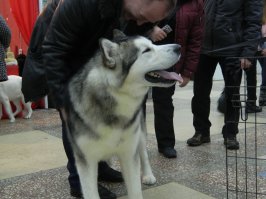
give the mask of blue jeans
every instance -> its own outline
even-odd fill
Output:
[[[68,139],[67,134],[66,125],[60,114],[60,115],[62,122],[62,136],[63,144],[67,158],[68,158],[67,168],[69,172],[69,176],[68,179],[70,186],[71,187],[74,189],[81,190],[81,187],[77,170],[75,165],[75,161],[73,151],[70,143]]]

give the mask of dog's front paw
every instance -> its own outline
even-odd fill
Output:
[[[146,185],[152,185],[156,183],[156,178],[152,175],[145,175],[147,176],[142,176],[142,183]]]

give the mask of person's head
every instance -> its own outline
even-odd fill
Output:
[[[176,2],[178,0],[124,0],[124,16],[126,20],[132,20],[136,21],[138,25],[140,25],[149,22],[154,23],[159,21],[165,18],[169,14],[171,10],[175,8]]]

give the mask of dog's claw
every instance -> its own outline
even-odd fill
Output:
[[[15,119],[10,119],[10,122],[13,123],[15,122]]]
[[[28,115],[24,116],[24,119],[30,119],[31,118],[31,114],[26,114]]]
[[[148,176],[143,176],[142,179],[142,183],[146,185],[152,185],[156,183],[156,178],[152,175],[146,175]]]
[[[31,109],[24,117],[24,119],[30,119],[32,114],[32,113]]]

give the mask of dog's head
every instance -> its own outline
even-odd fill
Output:
[[[172,85],[177,81],[182,82],[182,78],[174,72],[170,72],[164,71],[174,65],[179,59],[180,55],[180,45],[176,44],[160,45],[154,45],[151,41],[146,38],[140,36],[134,37],[128,37],[119,31],[115,30],[114,33],[114,37],[113,41],[105,39],[100,39],[100,46],[102,57],[103,64],[106,70],[112,71],[107,73],[107,78],[117,79],[116,84],[119,84],[119,86],[123,86],[127,81],[127,85],[132,84],[140,86],[149,86],[168,87]]]

